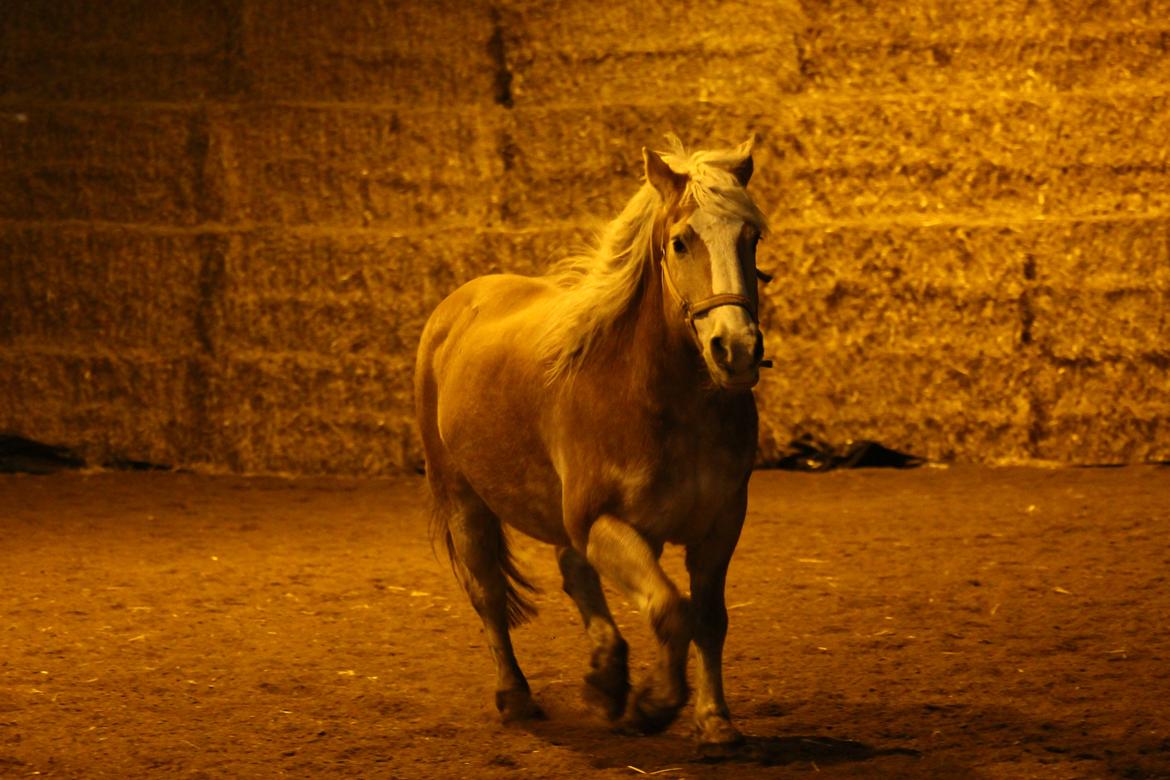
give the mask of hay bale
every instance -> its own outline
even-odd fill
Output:
[[[119,460],[132,460],[171,465],[187,465],[216,462],[214,448],[199,410],[190,403],[194,386],[200,381],[195,360],[161,356],[150,350],[119,349],[116,353],[104,354],[48,348],[39,349],[0,347],[0,429],[60,447],[67,444],[89,463],[101,464]]]
[[[426,232],[405,236],[388,233],[265,230],[240,234],[226,263],[221,339],[223,356],[212,414],[221,422],[219,459],[237,470],[250,472],[389,473],[421,464],[421,447],[414,432],[412,394],[413,358],[425,320],[440,300],[464,282],[481,275],[505,270],[537,272],[551,258],[584,239],[575,230],[516,231],[446,230],[438,240]]]
[[[4,304],[0,309],[0,345],[11,348],[119,351],[123,349],[146,349],[183,357],[197,351],[195,337],[202,258],[197,237],[187,234],[164,234],[113,227],[97,228],[86,226],[53,227],[34,225],[0,225],[0,277],[4,292]]]
[[[278,0],[253,0],[245,5],[241,35],[251,94],[260,99],[300,102],[350,102],[388,106],[448,108],[453,105],[491,105],[497,98],[497,62],[490,47],[494,32],[491,5],[481,0],[444,0],[440,2],[372,3],[356,0],[325,3]],[[439,141],[431,149],[452,152],[454,147]]]
[[[846,0],[842,2],[804,4],[810,35],[826,34],[848,41],[983,39],[1011,41],[1043,34],[1055,34],[1083,29],[1138,30],[1156,25],[1165,19],[1167,9],[1164,2],[1147,3],[1142,0],[1123,0],[1107,5],[1072,4],[1056,1],[1008,0],[1004,2],[974,2],[958,5],[945,0],[917,0],[911,3],[893,4],[877,4],[860,0]]]
[[[0,164],[0,218],[24,220],[91,220],[137,224],[193,225],[199,221],[199,176],[188,152],[194,123],[198,122],[197,110],[167,108],[47,106],[35,105],[5,116],[0,123],[0,148],[6,150]]]
[[[234,350],[227,355],[221,368],[223,393],[216,399],[215,413],[221,424],[223,458],[233,470],[254,473],[290,472],[329,473],[391,473],[407,466],[410,444],[412,355],[400,353],[382,358],[371,356],[330,356],[311,353]],[[246,386],[247,395],[235,391]]]
[[[1036,453],[1039,457],[1065,463],[1128,463],[1170,460],[1170,362],[1163,353],[1137,359],[1063,362],[1048,367],[1032,380],[1042,404],[1043,427],[1037,442]]]
[[[554,9],[544,4],[521,0],[506,3],[502,23],[513,97],[517,107],[646,105],[695,101],[734,102],[746,94],[771,94],[795,90],[800,82],[795,32],[803,22],[797,3],[754,0],[714,3],[645,2],[635,5],[613,4],[603,9],[590,2],[559,3]]]
[[[1034,226],[1036,238],[1031,249],[1037,258],[1034,273],[1035,281],[1039,286],[1057,289],[1084,288],[1106,290],[1135,289],[1145,288],[1157,290],[1170,289],[1170,265],[1166,262],[1170,247],[1170,215],[1155,213],[1143,215],[1118,215],[1114,218],[1095,218],[1056,224]]]
[[[1113,4],[1106,15],[1077,14],[1086,8],[1018,8],[1011,4],[973,4],[930,8],[924,3],[880,7],[809,4],[807,32],[800,39],[805,90],[861,98],[872,93],[910,95],[925,93],[970,94],[1105,89],[1143,84],[1154,91],[1168,74],[1158,10],[1139,4],[1120,12]]]
[[[198,378],[200,286],[204,257],[198,236],[80,225],[50,227],[35,225],[0,227],[0,278],[4,292],[0,313],[0,429],[38,440],[74,446],[91,463],[127,459],[169,464],[207,460],[214,447],[200,439],[205,430],[201,409],[192,402]]]
[[[1016,458],[1028,452],[1031,423],[1030,375],[1034,366],[1018,358],[955,354],[952,350],[924,348],[913,352],[860,352],[850,349],[835,351],[831,345],[818,344],[790,349],[763,378],[757,397],[761,411],[761,458],[765,463],[776,460],[790,441],[805,433],[835,443],[865,439],[879,441],[889,447],[936,460],[965,459],[965,453],[977,451],[984,462]]]
[[[776,366],[759,387],[765,459],[803,432],[836,442],[866,437],[917,454],[967,460],[1057,459],[1075,462],[1166,457],[1166,309],[1170,280],[1166,7],[1136,0],[1099,7],[1050,2],[908,3],[669,3],[403,2],[171,4],[143,15],[137,4],[116,0],[102,11],[22,2],[3,18],[0,81],[9,107],[0,118],[0,273],[5,301],[0,314],[0,427],[107,456],[247,471],[388,473],[419,463],[410,407],[410,365],[422,322],[442,297],[473,276],[500,271],[534,273],[581,243],[598,221],[613,216],[640,183],[640,145],[656,146],[668,129],[694,144],[736,143],[753,132],[761,136],[753,189],[775,226],[759,260],[778,277],[765,293],[763,316]]]
[[[226,206],[235,222],[344,227],[366,226],[413,230],[425,225],[477,226],[492,218],[492,186],[484,186],[493,171],[495,131],[479,112],[417,111],[409,112],[361,106],[303,107],[254,105],[216,110],[212,116],[213,135],[222,150],[228,189]]]
[[[675,132],[690,146],[736,145],[756,132],[770,136],[767,107],[753,103],[734,105],[706,103],[666,102],[653,104],[588,105],[515,109],[503,121],[505,166],[499,188],[507,227],[534,228],[553,223],[589,224],[614,217],[643,182],[641,146],[663,149],[665,132]],[[774,194],[781,172],[761,166],[760,181],[773,184],[752,184],[763,204],[770,205],[768,197]],[[761,159],[766,159],[767,149],[761,147]]]
[[[144,4],[138,0],[112,0],[98,4],[75,0],[60,2],[6,2],[0,26],[0,49],[4,50],[3,91],[8,98],[38,102],[46,100],[159,101],[192,101],[222,94],[231,87],[234,65],[228,53],[239,3],[218,3],[210,9],[207,3],[186,1]]]

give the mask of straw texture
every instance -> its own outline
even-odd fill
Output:
[[[461,282],[490,271],[537,273],[581,244],[638,186],[642,145],[661,147],[666,130],[694,146],[736,143],[758,133],[753,190],[774,228],[758,259],[776,278],[765,290],[761,313],[774,368],[760,385],[762,462],[774,461],[802,433],[836,443],[864,438],[933,458],[987,462],[1121,463],[1170,458],[1170,3],[954,2],[560,2],[242,0],[90,3],[13,0],[0,17],[0,431],[74,447],[93,462],[133,460],[245,473],[393,473],[421,466],[409,385],[414,346],[430,309]]]

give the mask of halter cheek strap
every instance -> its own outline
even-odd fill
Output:
[[[695,324],[695,317],[721,306],[738,306],[747,312],[753,323],[759,323],[756,313],[756,306],[751,304],[751,298],[731,292],[721,292],[692,304],[679,290],[679,285],[675,284],[674,277],[666,260],[666,254],[664,250],[660,262],[662,269],[662,287],[666,288],[670,295],[679,306],[697,346],[702,350],[703,346],[698,339],[698,330]]]
[[[746,296],[734,293],[718,293],[693,303],[682,294],[675,281],[667,261],[666,240],[663,235],[659,256],[663,287],[674,301],[678,304],[685,320],[692,338],[701,354],[704,348],[699,338],[695,317],[722,306],[737,306],[743,308],[755,324],[759,324],[757,306]],[[755,268],[756,276],[765,283],[772,281],[772,276]],[[766,359],[759,361],[758,366],[764,368],[771,368],[774,362]]]

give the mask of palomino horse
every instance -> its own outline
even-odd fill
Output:
[[[532,588],[512,562],[503,524],[555,547],[565,590],[579,609],[593,646],[585,698],[624,728],[650,734],[670,725],[687,699],[686,658],[692,639],[698,655],[695,719],[702,746],[731,745],[743,739],[731,721],[722,686],[722,651],[728,623],[723,593],[727,568],[741,531],[757,438],[757,414],[752,388],[757,383],[764,350],[757,320],[755,248],[766,222],[745,189],[753,169],[750,140],[735,149],[689,153],[670,135],[673,150],[662,154],[643,149],[646,182],[604,231],[592,253],[568,259],[541,278],[491,274],[465,284],[440,303],[425,327],[416,359],[415,398],[434,510],[434,536],[444,538],[454,567],[480,618],[497,667],[496,703],[505,721],[542,716],[514,654],[508,630],[535,612],[521,591]],[[599,575],[623,591],[649,620],[658,643],[657,662],[647,680],[630,692],[626,648],[603,595]],[[683,597],[658,563],[665,542],[685,546],[691,598]]]

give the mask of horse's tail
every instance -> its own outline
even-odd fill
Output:
[[[504,577],[507,608],[507,620],[509,627],[514,628],[531,620],[537,613],[537,609],[526,594],[537,593],[537,588],[518,568],[509,548],[507,536],[498,518],[491,514],[489,524],[484,530],[482,551],[495,561]],[[449,522],[449,514],[441,509],[437,501],[432,501],[430,532],[433,546],[441,537],[446,548],[449,561],[456,576],[467,591],[467,576],[456,552]]]

